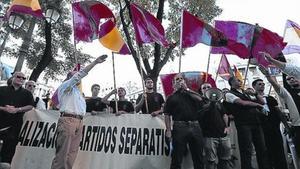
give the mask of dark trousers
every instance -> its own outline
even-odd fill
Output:
[[[24,113],[11,114],[7,113],[1,112],[0,119],[0,129],[7,127],[11,127],[6,131],[6,134],[1,138],[3,141],[3,143],[2,148],[0,153],[1,157],[1,162],[11,163],[13,157],[15,152],[16,146],[18,142],[18,138],[23,122],[23,117]]]
[[[188,143],[191,152],[194,168],[195,169],[203,169],[203,159],[202,155],[203,149],[203,138],[201,129],[198,122],[197,121],[189,122],[181,122],[175,121],[173,126],[172,137],[173,150],[172,151],[171,169],[181,169],[181,166],[184,154],[185,154],[187,145]]]
[[[300,126],[294,126],[293,129],[293,135],[292,139],[295,146],[296,152],[298,157],[300,157]]]
[[[268,155],[269,160],[272,167],[272,168],[277,169],[288,169],[285,154],[284,152],[283,141],[280,130],[279,125],[277,126],[268,126],[262,125],[264,133],[265,141],[267,149]]]
[[[263,131],[260,125],[238,125],[240,126],[236,126],[238,135],[238,140],[240,152],[241,164],[241,169],[252,169],[251,163],[252,147],[252,142],[255,148],[257,160],[259,168],[260,169],[270,169],[270,167],[267,155],[267,151],[264,138]]]

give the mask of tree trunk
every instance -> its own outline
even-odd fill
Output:
[[[51,47],[52,47],[51,40],[52,40],[51,31],[51,24],[46,21],[45,22],[45,41],[46,39],[45,49],[43,55],[37,65],[33,70],[31,75],[29,79],[35,81],[39,78],[40,75],[43,71],[50,63],[53,59]]]

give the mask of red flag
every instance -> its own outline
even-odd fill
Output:
[[[256,39],[254,39],[254,44],[252,47],[252,57],[256,59],[257,63],[262,65],[266,67],[271,64],[269,62],[265,60],[265,58],[258,52],[266,52],[270,54],[273,58],[277,58],[278,56],[278,54],[280,54],[286,45],[286,44],[287,43],[283,42],[283,38],[276,33],[270,31],[270,30],[263,28],[257,28],[261,30],[257,30],[258,34]]]
[[[241,81],[242,83],[243,81],[243,77],[241,73],[234,64],[234,73],[235,77]]]
[[[227,38],[224,34],[198,18],[186,11],[183,11],[182,18],[182,22],[181,24],[182,28],[181,38],[182,48],[192,47],[199,43],[203,43],[210,46],[222,47],[226,47],[232,51],[237,55],[242,57],[249,56],[249,52],[244,44],[235,41]]]
[[[225,54],[222,54],[222,55],[219,66],[217,72],[218,75],[225,80],[227,80],[227,82],[232,75],[233,77],[233,73],[229,63]]]
[[[103,20],[113,19],[115,22],[115,18],[114,15],[110,9],[108,7],[101,3],[97,1],[82,1],[80,2],[76,2],[72,4],[73,13],[74,29],[74,37],[76,41],[83,41],[90,42],[95,39],[98,39],[98,29],[101,24],[100,21]]]
[[[29,14],[35,17],[39,18],[43,18],[44,16],[43,14],[38,0],[13,0],[13,1],[6,15],[8,19],[11,14],[12,13],[16,13]]]
[[[135,32],[136,38],[137,43],[139,44],[155,42],[166,47],[166,46],[170,45],[169,44],[165,36],[165,32],[163,27],[158,19],[156,18],[150,13],[144,9],[133,3],[131,3],[130,6],[132,17],[132,21]]]

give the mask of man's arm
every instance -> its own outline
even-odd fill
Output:
[[[171,117],[169,115],[165,114],[165,118],[166,132],[166,136],[167,138],[171,138],[172,137],[171,134]]]
[[[117,92],[117,89],[112,90],[110,93],[108,93],[104,98],[103,97],[101,101],[105,104],[108,105],[110,104],[110,101],[108,101],[109,97]]]
[[[276,92],[279,93],[280,93],[280,86],[275,80],[273,77],[271,77],[267,69],[264,67],[260,65],[259,66],[260,71],[265,75],[265,76],[269,82],[273,87]]]
[[[266,59],[268,61],[272,64],[281,69],[282,71],[284,69],[286,65],[284,64],[286,63],[277,60],[273,58],[272,58],[270,54],[265,52],[260,52]]]

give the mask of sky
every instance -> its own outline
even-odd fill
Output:
[[[288,19],[300,24],[299,12],[300,0],[219,0],[215,1],[223,10],[222,14],[214,19],[219,20],[226,20],[241,21],[253,24],[258,23],[259,25],[277,33],[282,36],[284,31],[285,22]],[[93,43],[80,43],[79,46],[83,48],[83,52],[90,54],[95,58],[103,54],[108,54],[109,56],[105,62],[92,69],[88,75],[88,76],[83,79],[83,90],[86,96],[91,96],[90,88],[92,84],[97,83],[101,85],[102,89],[108,89],[113,86],[113,73],[111,52],[100,45],[98,41],[94,41]],[[125,86],[130,81],[137,84],[138,87],[142,87],[141,78],[138,72],[132,57],[129,55],[115,55],[115,61],[116,81],[117,87]],[[209,47],[202,44],[199,44],[194,47],[187,49],[182,59],[181,71],[206,71],[206,67],[209,53]],[[172,62],[167,63],[160,73],[165,74],[174,72],[178,72],[179,66],[179,62],[177,58]],[[219,63],[220,55],[211,55],[210,66],[209,72],[214,73]],[[246,61],[240,59],[235,56],[231,55],[227,57],[231,64],[245,63]],[[299,54],[295,54],[288,57],[294,61],[300,63]],[[5,58],[0,59],[5,63],[14,63],[16,62]],[[109,92],[107,90],[103,93]]]

